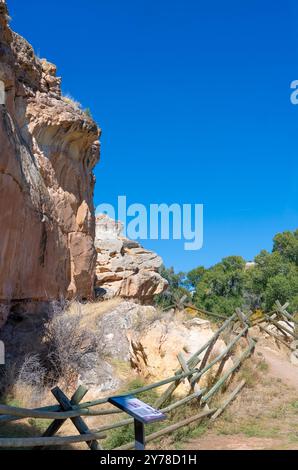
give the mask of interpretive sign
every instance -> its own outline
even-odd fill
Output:
[[[163,413],[149,405],[131,395],[127,396],[119,396],[110,398],[109,402],[116,406],[136,419],[137,419],[145,424],[165,419],[166,417]]]
[[[140,400],[132,395],[124,395],[110,398],[109,402],[134,418],[136,450],[145,450],[145,432],[144,425],[150,423],[166,419],[166,415],[151,406]]]

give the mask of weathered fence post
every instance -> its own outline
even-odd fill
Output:
[[[65,423],[66,419],[62,420],[54,420],[43,434],[43,437],[48,437],[52,436],[57,433],[64,423]],[[76,390],[70,401],[71,405],[75,405],[79,404],[88,391],[85,387],[81,386]]]
[[[64,411],[69,411],[73,409],[73,405],[71,402],[61,390],[57,387],[55,387],[52,391],[52,393],[55,397]],[[80,416],[76,416],[78,417],[71,418],[71,420],[77,429],[80,433],[81,434],[90,434],[90,431],[88,427],[84,421]],[[97,441],[88,441],[90,442],[86,442],[86,443],[91,450],[100,450],[101,448]]]

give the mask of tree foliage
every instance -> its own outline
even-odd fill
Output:
[[[168,282],[168,287],[165,293],[155,296],[155,302],[160,308],[165,309],[172,307],[179,307],[180,300],[185,297],[189,300],[191,297],[190,291],[186,288],[185,283],[185,275],[183,272],[175,273],[174,268],[172,267],[168,269],[163,265],[159,271],[162,277],[164,277]]]
[[[173,303],[173,299],[183,296],[187,292],[189,297],[196,306],[209,311],[222,313],[229,315],[238,307],[247,310],[261,309],[267,311],[271,311],[276,300],[283,302],[290,301],[290,311],[298,312],[298,230],[293,232],[287,231],[276,235],[273,240],[273,248],[271,253],[263,249],[255,258],[253,264],[248,265],[241,256],[230,256],[208,269],[200,266],[186,274],[180,273],[176,275],[172,267],[169,271],[165,267],[162,273],[169,281],[169,288],[168,292],[158,297],[160,305]]]
[[[244,292],[245,267],[245,263],[244,259],[238,256],[231,256],[226,258],[225,258],[219,263],[205,271],[201,277],[195,288],[193,299],[194,304],[209,311],[219,311],[223,313],[228,314],[236,308],[241,306]]]

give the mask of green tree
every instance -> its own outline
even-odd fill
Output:
[[[293,247],[292,238],[287,235],[284,238],[283,234],[278,234],[274,239],[274,249],[272,253],[263,250],[260,254],[255,257],[256,266],[249,271],[247,276],[246,291],[258,296],[258,307],[267,310],[272,310],[276,300],[283,302],[290,301],[290,311],[296,308],[296,303],[294,299],[297,293],[298,271],[298,265],[293,262]],[[288,246],[286,240],[290,241]]]
[[[180,306],[181,299],[190,300],[191,296],[190,291],[184,287],[185,273],[181,272],[175,274],[174,268],[172,267],[168,269],[164,266],[162,266],[159,271],[162,277],[168,281],[168,288],[164,293],[160,294],[155,297],[155,303],[161,308],[165,309],[174,306],[172,307]]]
[[[273,240],[273,252],[279,252],[282,257],[290,262],[294,263],[298,266],[298,229],[293,232],[287,231],[276,235]]]
[[[197,285],[200,281],[202,277],[206,270],[203,266],[200,266],[188,272],[186,276],[186,281],[185,279],[184,285],[191,290],[191,289],[195,289]]]
[[[205,271],[201,276],[195,288],[194,302],[197,306],[210,311],[216,311],[219,313],[229,314],[234,311],[236,307],[241,307],[243,300],[243,291],[245,284],[245,262],[243,258],[238,256],[231,256],[226,258],[225,258],[219,263]]]
[[[157,302],[164,307],[172,305],[186,295],[192,300],[194,304],[203,309],[228,315],[232,314],[237,306],[246,310],[260,308],[268,311],[272,309],[276,300],[283,302],[290,301],[289,311],[298,312],[298,230],[291,232],[287,231],[276,235],[273,240],[273,249],[271,253],[263,249],[255,258],[253,266],[247,267],[244,259],[239,256],[230,256],[208,269],[200,266],[192,270],[185,275],[181,273],[176,274],[173,268],[167,269],[163,266],[161,273],[169,282],[168,291],[157,298]]]
[[[293,305],[292,301],[298,294],[298,278],[297,273],[292,272],[285,276],[279,274],[269,279],[267,284],[264,298],[265,306],[266,310],[271,310],[276,300],[279,300],[282,304],[290,300],[290,309],[293,309]]]

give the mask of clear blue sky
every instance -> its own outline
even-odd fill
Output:
[[[146,241],[144,245],[160,252],[167,266],[172,265],[178,270],[187,270],[200,264],[211,265],[227,255],[238,254],[250,260],[262,248],[271,249],[273,235],[277,232],[297,228],[298,203],[297,190],[298,165],[297,152],[298,130],[298,107],[290,104],[290,82],[298,78],[298,1],[240,0],[227,1],[173,0],[53,0],[49,3],[36,0],[8,0],[13,28],[29,40],[39,55],[57,64],[59,73],[63,78],[63,91],[70,94],[90,110],[102,129],[102,159],[95,171],[97,179],[94,203],[108,202],[115,203],[118,195],[126,194],[129,203],[205,203],[204,248],[196,252],[185,252],[180,241]]]

